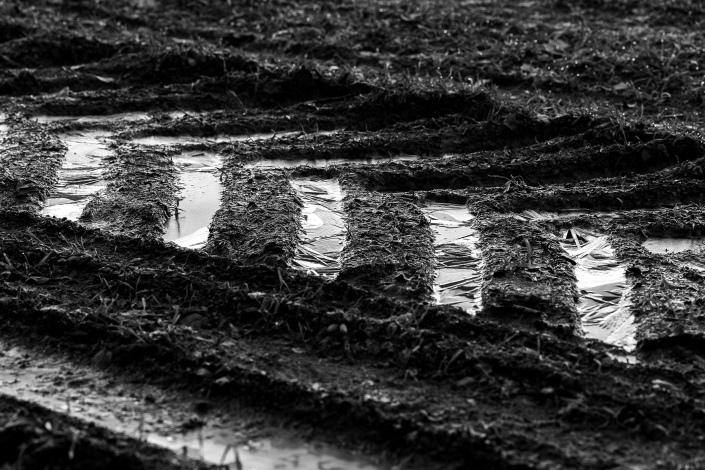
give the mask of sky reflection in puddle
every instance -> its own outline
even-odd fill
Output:
[[[334,277],[340,272],[340,262],[339,257],[343,247],[345,232],[345,225],[342,201],[343,197],[342,190],[337,179],[295,179],[290,182],[305,204],[302,210],[302,228],[304,232],[293,261],[294,265],[320,275]]]
[[[324,444],[310,444],[283,433],[274,437],[246,441],[238,430],[243,428],[236,415],[226,418],[221,416],[205,417],[206,424],[201,431],[203,446],[196,431],[185,433],[178,432],[179,424],[196,417],[181,401],[176,401],[155,387],[118,382],[109,374],[19,347],[13,347],[0,341],[0,393],[37,403],[49,409],[75,417],[135,438],[143,438],[152,444],[171,449],[183,456],[184,448],[188,457],[219,465],[229,444],[238,444],[237,451],[244,468],[250,470],[282,469],[317,470],[349,469],[354,470],[374,470],[382,468],[350,453]],[[231,449],[223,463],[229,468],[236,468],[234,454]],[[158,405],[148,405],[142,399],[145,395],[162,398]]]
[[[576,261],[575,273],[577,280],[577,287],[581,295],[580,300],[577,306],[587,338],[596,339],[631,351],[636,348],[634,316],[630,312],[629,290],[624,265],[617,260],[613,249],[607,241],[607,237],[590,235],[577,229],[569,229],[561,241],[563,247],[571,258]]]
[[[675,253],[691,250],[697,253],[705,253],[705,239],[701,238],[649,238],[641,245],[646,249],[652,253],[658,254]]]
[[[400,155],[386,158],[378,157],[363,158],[359,159],[341,158],[319,159],[266,159],[245,163],[244,168],[265,168],[269,167],[278,168],[294,168],[300,166],[308,166],[316,168],[324,168],[331,165],[348,164],[375,164],[386,163],[396,161],[414,161],[420,158],[414,155]]]
[[[92,195],[105,187],[105,183],[102,178],[102,170],[101,165],[102,159],[110,154],[106,143],[103,139],[105,132],[98,132],[93,131],[66,134],[60,135],[61,139],[68,148],[63,165],[59,172],[59,181],[47,200],[41,214],[47,216],[52,216],[77,221],[80,217],[85,206]]]
[[[178,245],[186,248],[197,249],[203,248],[207,241],[209,233],[209,226],[215,213],[219,209],[222,190],[219,169],[222,163],[222,158],[216,154],[201,152],[186,152],[173,157],[174,164],[180,169],[179,181],[180,195],[178,218],[175,213],[167,222],[164,241],[172,241]]]
[[[437,263],[436,277],[434,281],[434,294],[437,302],[442,305],[453,305],[474,314],[481,309],[482,261],[477,245],[478,239],[476,232],[472,227],[473,217],[464,205],[437,203],[428,203],[422,209],[431,222],[431,227],[434,232]]]
[[[158,145],[165,145],[208,144],[228,142],[241,142],[265,140],[299,135],[306,136],[299,131],[292,132],[272,133],[262,133],[247,135],[238,135],[220,134],[215,136],[205,137],[190,136],[186,135],[168,136],[155,135],[151,136],[135,137],[131,141],[138,144],[153,146]],[[322,132],[318,134],[307,134],[313,136],[330,134],[333,132]]]

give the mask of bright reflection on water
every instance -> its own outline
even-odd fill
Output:
[[[103,137],[104,132],[97,132],[93,131],[66,134],[59,136],[68,148],[63,165],[59,173],[59,182],[46,202],[41,214],[75,221],[79,219],[85,206],[92,195],[105,187],[105,183],[102,179],[101,159],[111,154]]]
[[[318,159],[271,159],[249,162],[244,165],[245,168],[265,168],[269,167],[288,168],[294,168],[300,166],[308,166],[316,168],[324,168],[328,166],[342,164],[377,164],[395,161],[414,161],[420,158],[414,155],[400,155],[391,157],[374,157],[358,159],[342,158]]]
[[[343,247],[345,232],[344,214],[342,204],[343,196],[341,188],[337,179],[295,179],[290,183],[298,193],[304,203],[302,210],[302,225],[303,233],[301,242],[298,247],[293,263],[297,266],[317,274],[333,277],[339,273],[340,269],[339,255]]]
[[[650,252],[659,254],[670,253],[676,253],[690,250],[701,253],[705,252],[705,239],[701,238],[649,238],[641,245]]]
[[[432,229],[435,235],[435,243],[437,263],[437,269],[434,284],[434,293],[438,303],[444,305],[453,305],[474,314],[481,309],[482,261],[477,245],[478,237],[472,226],[473,217],[464,205],[439,203],[428,203],[422,209],[430,220]]]
[[[577,286],[581,295],[577,308],[582,320],[582,324],[588,338],[597,339],[631,351],[636,347],[634,318],[630,311],[629,293],[624,266],[617,260],[613,249],[609,244],[606,237],[587,234],[576,229],[568,230],[561,242],[568,255],[576,261],[575,273],[577,280]]]
[[[210,137],[200,137],[183,135],[175,136],[162,136],[156,135],[152,136],[138,137],[131,139],[134,143],[153,146],[156,145],[173,145],[218,143],[227,142],[240,142],[273,139],[280,137],[297,135],[302,133],[298,132],[272,133],[266,133],[246,135],[230,135],[222,134]],[[322,133],[318,135],[330,134],[330,132]]]
[[[382,469],[359,457],[328,445],[310,444],[286,435],[264,438],[243,442],[242,424],[237,422],[238,416],[204,416],[205,424],[200,433],[203,445],[199,441],[199,432],[193,431],[184,434],[177,431],[178,424],[196,417],[182,402],[166,398],[157,405],[146,405],[140,397],[155,394],[161,396],[160,391],[144,385],[118,382],[108,373],[66,362],[61,359],[16,347],[11,347],[0,340],[0,392],[24,400],[30,401],[60,413],[66,413],[74,417],[135,438],[142,438],[153,444],[171,449],[180,454],[186,453],[189,457],[220,465],[222,457],[227,468],[236,469],[233,451],[225,452],[229,444],[238,444],[237,451],[244,470],[291,469],[305,470],[334,469],[369,470]]]
[[[220,206],[220,198],[222,190],[219,168],[223,160],[217,154],[198,152],[189,152],[173,157],[174,164],[180,169],[179,184],[181,188],[178,215],[174,215],[168,220],[164,240],[173,242],[180,246],[193,249],[203,248],[207,240],[209,233],[208,227],[215,213]]]

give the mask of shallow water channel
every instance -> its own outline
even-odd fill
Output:
[[[229,445],[235,445],[243,468],[250,470],[287,469],[313,470],[326,469],[376,470],[381,468],[351,453],[323,444],[306,443],[280,431],[273,437],[251,437],[264,431],[258,429],[256,416],[239,416],[237,411],[226,415],[200,416],[206,423],[200,431],[181,432],[182,425],[197,416],[190,410],[192,405],[179,397],[148,385],[138,385],[116,380],[108,373],[74,364],[61,357],[52,357],[0,341],[0,393],[37,403],[52,410],[70,415],[151,443],[214,464],[223,464],[230,468],[236,469],[234,450],[227,451]]]
[[[605,237],[586,233],[578,229],[569,229],[561,240],[561,244],[571,258],[576,262],[575,273],[577,280],[577,287],[581,295],[580,300],[577,306],[587,338],[596,339],[631,351],[636,348],[634,317],[630,312],[629,289],[625,273],[625,266],[616,259],[615,253]]]
[[[336,179],[307,179],[297,178],[290,182],[304,202],[302,222],[303,237],[293,264],[318,274],[334,277],[340,269],[338,258],[343,245],[344,229],[342,202],[342,191]],[[173,242],[180,246],[193,249],[203,248],[207,241],[211,219],[219,207],[222,188],[219,169],[222,165],[223,157],[213,152],[203,151],[187,151],[173,157],[174,164],[180,169],[179,184],[181,188],[178,218],[175,214],[168,221],[164,240]],[[292,168],[306,165],[319,167],[344,163],[380,163],[383,159],[355,160],[337,158],[325,160],[287,159],[262,160],[245,164],[244,168]],[[398,158],[419,158],[415,156],[402,156]]]
[[[167,222],[164,240],[173,242],[180,246],[193,249],[204,248],[209,234],[209,225],[215,213],[219,209],[221,193],[223,188],[220,179],[220,167],[222,163],[222,158],[216,154],[200,152],[186,152],[173,157],[173,162],[180,171],[179,177],[180,195],[178,214],[174,214]]]
[[[101,160],[110,154],[104,137],[107,132],[97,131],[78,132],[61,135],[61,139],[68,148],[63,165],[59,172],[59,180],[40,214],[48,216],[63,217],[75,221],[79,219],[85,206],[92,195],[106,186],[102,178]]]
[[[443,305],[453,305],[474,314],[478,312],[482,306],[481,296],[482,278],[482,261],[479,250],[476,245],[479,240],[476,232],[472,226],[473,217],[464,205],[440,203],[427,203],[422,209],[431,222],[431,227],[435,235],[435,248],[437,260],[436,276],[434,280],[434,295],[437,302]]]
[[[172,146],[170,145],[202,144],[230,142],[245,142],[250,141],[273,140],[282,137],[288,137],[300,135],[304,137],[310,136],[331,135],[337,131],[328,131],[310,134],[306,134],[300,131],[289,131],[291,132],[271,133],[262,133],[239,135],[223,134],[207,137],[201,137],[184,135],[170,136],[164,136],[158,135],[138,137],[132,138],[133,143],[152,146],[159,145]]]
[[[343,247],[345,234],[345,222],[343,208],[343,192],[337,179],[295,179],[290,182],[304,203],[301,220],[303,232],[302,239],[299,245],[293,262],[297,266],[319,275],[334,277],[340,272],[340,264],[339,257]]]
[[[651,252],[656,254],[675,253],[691,250],[696,253],[705,254],[705,239],[701,238],[649,238],[641,245],[646,249]]]
[[[244,168],[264,168],[268,167],[289,168],[294,168],[300,166],[308,166],[316,168],[324,168],[328,166],[340,164],[378,164],[396,161],[416,161],[420,157],[413,155],[399,155],[386,158],[378,157],[372,157],[361,159],[340,158],[320,159],[266,159],[245,163]]]

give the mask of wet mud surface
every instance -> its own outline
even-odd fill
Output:
[[[705,469],[705,249],[702,33],[705,28],[703,5],[690,0],[611,2],[298,2],[42,1],[0,3],[0,464],[12,468],[187,468],[422,469],[435,468],[558,469]]]

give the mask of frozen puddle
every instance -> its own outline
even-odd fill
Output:
[[[222,187],[219,168],[222,162],[221,157],[213,153],[195,152],[187,152],[173,157],[174,164],[180,169],[180,183],[181,188],[178,212],[168,220],[164,240],[168,242],[172,241],[178,245],[186,248],[197,249],[203,248],[207,241],[209,233],[209,225],[215,213],[219,209]]]
[[[701,238],[649,238],[644,242],[642,246],[649,251],[656,254],[675,253],[691,250],[697,253],[705,253],[705,239]]]
[[[630,311],[629,293],[624,266],[616,260],[614,251],[607,241],[606,237],[591,235],[576,229],[569,229],[560,242],[571,258],[576,261],[575,273],[581,297],[577,306],[587,338],[596,339],[631,351],[636,347],[634,318]]]
[[[197,416],[191,410],[192,404],[167,391],[147,385],[138,385],[117,381],[109,374],[66,362],[60,359],[29,351],[0,342],[0,393],[37,403],[48,408],[151,443],[212,464],[222,464],[233,469],[237,468],[233,451],[224,452],[235,443],[241,464],[246,470],[285,469],[315,470],[325,469],[375,470],[379,468],[350,453],[329,446],[309,444],[287,435],[249,440],[247,436],[256,435],[257,424],[247,417],[229,416],[201,417],[207,422],[200,432],[194,431],[183,433],[181,426]],[[146,398],[156,403],[148,404]]]
[[[481,309],[482,263],[480,253],[476,246],[479,238],[472,226],[473,217],[464,205],[437,203],[429,203],[422,209],[430,220],[435,236],[435,246],[437,262],[437,269],[434,284],[434,292],[437,302],[442,305],[453,305],[474,314]]]
[[[304,204],[302,211],[302,223],[303,235],[293,261],[294,265],[324,276],[334,277],[340,272],[340,264],[339,257],[343,247],[345,231],[345,226],[342,203],[343,196],[341,188],[337,179],[320,180],[304,179],[295,179],[290,182],[301,198]]]
[[[96,132],[77,133],[65,134],[60,137],[68,148],[63,165],[59,173],[59,181],[40,214],[47,216],[53,216],[77,221],[91,196],[105,187],[105,183],[102,179],[101,163],[103,158],[111,154],[103,137],[104,133]]]
[[[324,168],[331,165],[348,164],[377,164],[395,161],[414,161],[420,158],[414,155],[400,155],[386,158],[376,157],[361,159],[340,158],[322,159],[264,159],[253,162],[249,162],[244,165],[245,168],[265,168],[269,167],[276,168],[294,168],[300,166],[308,166],[316,168]]]

